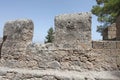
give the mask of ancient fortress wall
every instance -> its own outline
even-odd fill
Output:
[[[114,23],[112,24],[106,28],[104,30],[102,34],[103,38],[103,40],[117,40],[116,36],[117,38],[117,36],[116,32],[117,34],[116,23]]]
[[[120,16],[119,16],[116,21],[116,22],[117,34],[116,32],[117,36],[117,39],[120,40]]]
[[[60,48],[77,49],[79,49],[86,48],[84,49],[91,48],[91,14],[89,13],[79,13],[77,14],[68,14],[60,15],[55,17],[55,41],[54,40],[55,45],[59,47]]]
[[[1,50],[0,69],[0,79],[5,80],[120,80],[120,48],[120,42],[118,41],[92,41],[91,38],[91,18],[90,13],[79,13],[75,14],[68,14],[57,16],[55,18],[55,39],[54,43],[50,43],[42,45],[38,43],[30,43],[32,42],[33,32],[34,26],[32,21],[28,19],[24,20],[25,19],[21,20],[10,21],[5,24],[4,30],[4,34],[2,42]]]
[[[120,49],[120,41],[92,41],[92,48],[95,49],[104,49],[102,50],[107,49]]]
[[[3,44],[1,49],[1,53],[2,57],[7,57],[3,55],[6,54],[13,55],[8,57],[11,58],[12,58],[12,56],[16,55],[18,56],[22,54],[25,54],[26,48],[28,45],[32,43],[33,31],[33,23],[31,20],[21,19],[23,20],[9,21],[7,22],[4,27],[3,40]]]

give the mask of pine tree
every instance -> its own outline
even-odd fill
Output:
[[[48,33],[46,37],[44,38],[46,38],[45,43],[52,43],[54,39],[54,31],[52,27],[48,30]]]
[[[98,5],[93,6],[92,10],[90,11],[99,18],[96,20],[99,20],[97,21],[101,23],[101,25],[97,26],[97,32],[103,33],[101,32],[108,26],[115,22],[117,17],[120,15],[120,0],[96,0],[97,4]]]

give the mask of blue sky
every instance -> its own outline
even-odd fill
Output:
[[[45,38],[45,37],[47,34],[47,32],[50,27],[54,27],[54,18],[56,15],[70,13],[88,12],[91,10],[92,6],[96,4],[95,0],[1,0],[0,5],[0,37],[4,36],[3,35],[3,28],[6,21],[12,20],[24,18],[32,19],[34,23],[34,35],[33,42],[44,42]],[[97,24],[98,24],[97,19],[93,14],[92,17],[92,38],[93,40],[97,40],[101,39],[101,38],[100,34],[96,32],[96,28]]]

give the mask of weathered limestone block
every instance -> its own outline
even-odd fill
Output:
[[[103,40],[116,40],[116,23],[114,23],[112,24],[106,28],[104,30],[102,34],[103,34]]]
[[[2,35],[7,36],[7,40],[12,41],[24,41],[29,42],[30,41],[31,42],[33,35],[33,24],[32,20],[26,19],[20,19],[13,21],[9,21],[5,24],[4,29],[4,34]]]
[[[118,55],[117,57],[116,64],[117,62],[117,66],[119,69],[120,71],[120,55]]]
[[[117,30],[116,34],[117,36],[117,40],[120,40],[120,16],[119,16],[116,21],[116,26]]]
[[[116,49],[116,42],[114,41],[104,41],[104,45],[103,49]]]
[[[116,44],[116,48],[119,49],[120,49],[120,41],[117,41]]]
[[[95,49],[117,49],[117,45],[116,41],[93,41],[92,44],[92,48]]]
[[[68,14],[60,15],[55,17],[55,42],[54,40],[55,46],[56,46],[60,48],[61,50],[61,48],[68,49],[87,49],[91,48],[91,14],[86,12],[87,13],[80,13],[72,14]]]
[[[3,37],[4,42],[2,46],[2,55],[6,55],[10,54],[10,55],[14,56],[14,54],[20,54],[20,53],[24,54],[27,46],[28,45],[32,42],[33,32],[33,25],[34,27],[32,20],[26,19],[20,19],[13,21],[9,21],[5,24],[4,28],[4,32]]]
[[[101,41],[93,41],[92,44],[92,48],[95,49],[103,49],[104,43]]]

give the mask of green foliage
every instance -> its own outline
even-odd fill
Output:
[[[46,37],[44,38],[46,38],[45,43],[52,43],[54,39],[54,31],[52,27],[48,30],[48,33]]]
[[[96,0],[97,4],[98,5],[93,6],[92,10],[90,11],[99,18],[97,20],[101,23],[103,24],[99,26],[98,26],[97,30],[98,29],[97,31],[101,33],[102,33],[102,32],[106,26],[108,26],[116,21],[116,19],[120,14],[120,0]]]

